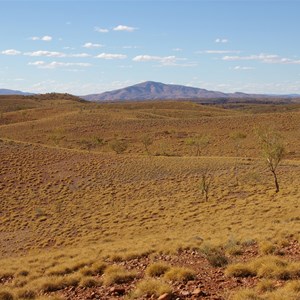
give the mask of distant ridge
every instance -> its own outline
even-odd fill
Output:
[[[283,101],[287,103],[293,102],[296,97],[300,98],[300,95],[285,95],[281,96],[277,95],[249,94],[240,92],[234,93],[225,93],[217,91],[211,91],[204,89],[180,85],[167,84],[151,81],[148,81],[141,83],[124,88],[97,94],[92,94],[80,97],[89,101],[135,101],[156,100],[178,99],[203,100],[201,101],[210,100],[214,100],[211,102],[245,101],[256,99],[269,101]],[[296,99],[295,102],[299,102]]]
[[[0,89],[0,95],[25,95],[23,96],[33,95],[33,93],[21,92],[23,91],[16,90],[4,89]]]

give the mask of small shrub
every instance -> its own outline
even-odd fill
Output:
[[[273,243],[269,242],[264,242],[259,245],[260,253],[265,255],[272,254],[276,251],[277,248],[276,247]]]
[[[222,248],[214,246],[208,245],[204,245],[200,250],[205,256],[209,263],[214,267],[223,267],[227,265],[228,263],[228,259],[225,254]]]
[[[210,264],[214,267],[223,267],[227,265],[228,263],[228,258],[221,252],[214,252],[216,253],[211,253],[207,258]]]
[[[269,279],[265,279],[261,281],[260,281],[257,286],[257,288],[260,292],[264,292],[263,293],[272,291],[276,289],[275,286],[274,281]]]
[[[114,262],[119,262],[123,261],[123,257],[121,255],[117,254],[113,254],[110,258],[111,261]]]
[[[84,287],[92,287],[101,286],[101,282],[93,277],[89,276],[90,277],[85,277],[80,280],[79,286]]]
[[[137,277],[137,273],[132,271],[131,272],[127,271],[122,267],[118,266],[111,266],[107,268],[104,273],[104,282],[106,285],[117,284],[127,283],[132,281]]]
[[[230,255],[236,256],[238,255],[242,255],[243,253],[243,251],[240,245],[233,245],[235,246],[228,247],[226,250],[226,252]]]
[[[48,270],[47,275],[51,275],[49,276],[56,275],[65,275],[70,274],[79,270],[86,266],[90,265],[90,262],[84,261],[78,261],[76,262],[71,263],[67,263],[60,265],[58,265]]]
[[[266,256],[257,259],[250,263],[251,266],[256,270],[257,276],[265,278],[274,278],[281,279],[285,280],[290,278],[292,276],[291,275],[288,269],[287,270],[288,264],[286,261],[279,258],[275,256]]]
[[[196,275],[194,271],[190,269],[181,267],[172,267],[170,270],[165,273],[164,277],[165,279],[170,281],[185,282],[196,279]]]
[[[35,299],[36,297],[36,292],[30,289],[22,289],[17,292],[17,294],[18,298],[25,299]]]
[[[170,268],[171,267],[162,262],[156,262],[158,263],[154,263],[148,266],[145,272],[146,272],[147,275],[151,277],[158,277],[166,273]]]
[[[22,270],[18,272],[19,277],[20,276],[24,276],[25,277],[29,275],[29,271],[25,270]]]
[[[262,298],[254,291],[250,289],[244,289],[242,290],[241,290],[236,293],[231,297],[230,296],[230,300],[260,300],[264,299]]]
[[[128,147],[128,143],[126,141],[122,140],[113,140],[110,144],[111,149],[118,154],[124,153]]]
[[[300,280],[295,280],[288,282],[285,287],[286,290],[289,290],[296,293],[300,293]]]
[[[102,262],[99,262],[94,264],[90,267],[86,267],[81,270],[81,273],[86,276],[89,276],[102,275],[107,266],[106,264]]]
[[[63,276],[65,277],[59,276],[52,276],[50,277],[44,277],[31,282],[31,286],[34,288],[43,292],[52,292],[60,290],[69,287],[73,286],[77,286],[79,282],[79,278],[75,276]]]
[[[171,293],[171,289],[169,285],[157,279],[149,278],[151,279],[145,279],[137,284],[136,288],[132,294],[133,299],[134,298],[138,298],[144,296],[145,296],[149,297],[154,296],[158,297],[166,293]]]
[[[237,264],[229,265],[225,271],[225,273],[227,276],[240,277],[251,277],[256,276],[256,274],[254,270],[246,264],[238,263]]]
[[[0,291],[0,300],[14,300],[14,298],[13,294],[7,291]]]

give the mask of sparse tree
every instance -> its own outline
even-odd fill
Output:
[[[148,134],[143,136],[142,135],[141,141],[144,146],[146,151],[148,155],[150,155],[149,146],[151,146],[153,143],[153,138],[149,135]]]
[[[211,171],[209,167],[206,167],[202,172],[201,177],[200,188],[201,192],[204,197],[206,202],[207,202],[209,198],[209,194],[210,188],[213,178]]]
[[[202,150],[206,148],[208,146],[209,142],[209,136],[205,135],[201,135],[200,137],[199,135],[197,136],[188,138],[186,141],[186,143],[187,145],[195,147],[196,151],[196,156],[200,156]]]
[[[124,140],[117,139],[113,140],[110,144],[110,145],[112,149],[112,150],[116,152],[116,154],[121,154],[125,152],[128,147],[128,143]]]
[[[241,146],[242,140],[244,140],[247,136],[246,134],[242,132],[237,131],[230,134],[230,138],[234,141],[235,154],[236,158],[235,157],[234,171],[234,175],[236,180],[236,184],[239,185],[239,179],[238,158],[239,160]]]
[[[267,130],[259,132],[260,143],[262,151],[262,154],[266,162],[268,167],[272,174],[274,178],[275,188],[276,193],[279,192],[279,185],[276,171],[278,166],[284,157],[285,151],[284,145],[280,136],[277,132],[270,130]]]

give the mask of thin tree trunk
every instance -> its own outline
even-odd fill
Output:
[[[201,146],[197,145],[197,151],[196,156],[200,156],[200,147]]]
[[[272,173],[273,173],[276,190],[276,193],[280,192],[279,191],[279,186],[277,176],[275,171],[273,169]]]

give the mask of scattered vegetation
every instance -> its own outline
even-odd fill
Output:
[[[1,241],[0,299],[44,299],[48,293],[57,298],[67,291],[84,291],[96,286],[108,293],[119,285],[126,286],[125,298],[132,289],[134,297],[157,296],[171,291],[180,296],[177,286],[194,286],[187,280],[208,278],[204,285],[210,285],[210,272],[220,277],[226,271],[226,282],[237,282],[237,286],[252,287],[248,290],[238,292],[235,299],[292,299],[299,297],[299,259],[297,255],[299,239],[299,151],[299,108],[269,111],[262,107],[245,105],[244,108],[225,109],[186,102],[158,102],[107,104],[86,103],[66,96],[46,95],[42,100],[38,97],[0,100],[0,155],[1,159],[0,180],[0,231]],[[253,124],[265,129],[276,124],[276,134],[261,135],[261,144],[258,143]],[[266,175],[270,170],[279,187],[277,177],[280,178],[280,193],[274,193]],[[259,149],[263,150],[269,171],[261,163]],[[284,149],[280,135],[284,136],[288,151]],[[199,201],[199,180],[201,193],[206,201]],[[201,263],[189,264],[190,259]],[[205,295],[214,292],[201,290]],[[276,288],[272,290],[272,282],[276,282]],[[188,271],[181,266],[189,266]]]

